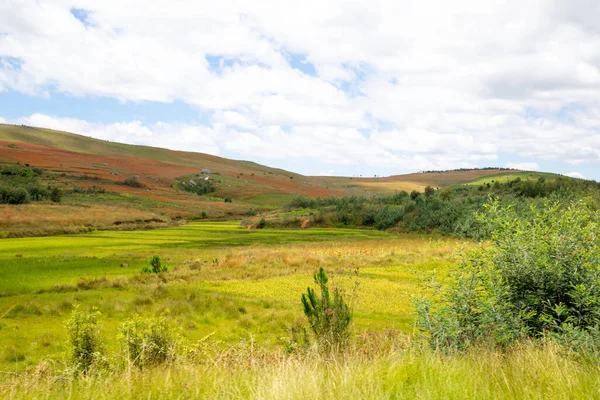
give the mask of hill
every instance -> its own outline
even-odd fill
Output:
[[[41,168],[45,171],[39,184],[60,187],[66,195],[59,206],[42,202],[15,207],[1,206],[0,236],[84,231],[101,227],[108,228],[130,229],[141,226],[160,226],[178,221],[203,218],[218,219],[240,218],[260,212],[280,208],[299,195],[311,197],[373,196],[390,195],[402,190],[421,191],[427,186],[438,188],[472,182],[490,176],[515,171],[493,170],[476,170],[420,173],[377,178],[307,176],[242,160],[233,160],[207,154],[125,144],[96,139],[76,134],[35,127],[0,124],[0,164],[8,165],[17,163]],[[190,179],[194,185],[205,177],[203,170],[209,170],[213,192],[200,196],[183,190]],[[136,181],[135,185],[124,184],[127,179]]]

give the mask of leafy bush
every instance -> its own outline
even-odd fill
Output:
[[[62,191],[61,189],[57,187],[53,187],[50,191],[50,195],[49,196],[51,201],[57,203],[58,203],[61,201],[62,197]]]
[[[161,364],[175,357],[177,346],[179,342],[179,336],[175,333],[174,329],[168,322],[166,312],[158,317],[146,319],[141,319],[138,315],[122,324],[119,330],[119,339],[123,350],[128,360],[134,365],[140,368]]]
[[[153,256],[150,262],[150,267],[146,266],[142,268],[142,273],[158,273],[167,271],[167,266],[162,264],[160,257],[155,255],[156,256]]]
[[[333,292],[333,299],[331,298],[328,283],[328,278],[323,268],[320,268],[320,270],[314,274],[315,283],[319,284],[320,292],[319,298],[314,289],[307,287],[307,293],[302,295],[302,301],[304,313],[308,319],[309,324],[319,344],[324,348],[329,350],[342,349],[347,343],[350,333],[350,324],[352,317],[350,309],[346,303],[340,290],[336,287]]]
[[[230,197],[225,197],[224,200],[225,203],[232,203],[233,201],[234,200]]]
[[[486,212],[479,217],[490,228],[493,245],[467,254],[460,268],[447,288],[436,287],[436,298],[418,302],[418,326],[428,333],[432,344],[437,347],[461,349],[480,342],[496,345],[503,345],[525,336],[536,338],[547,336],[600,338],[600,268],[600,211],[591,210],[582,200],[564,208],[558,203],[543,202],[543,206],[532,206],[530,219],[517,218],[512,207],[500,207],[498,201],[492,201],[485,206]]]
[[[15,188],[0,188],[0,202],[7,204],[14,204],[12,205],[28,203],[30,200],[30,196],[28,192],[25,188],[21,187],[17,187]]]
[[[131,177],[126,178],[123,182],[124,185],[136,188],[141,188],[145,187],[143,183],[139,182],[135,176],[131,176]]]
[[[86,372],[100,361],[104,350],[101,344],[99,337],[100,327],[98,323],[99,311],[85,312],[80,310],[79,306],[75,306],[70,317],[65,323],[69,334],[70,344],[70,360],[73,367],[78,371]]]
[[[202,179],[195,181],[182,182],[178,185],[185,191],[199,195],[202,195],[213,192],[217,189],[216,188],[212,180],[206,180]]]

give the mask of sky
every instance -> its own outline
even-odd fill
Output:
[[[371,0],[367,1],[205,0],[0,0],[0,122],[46,127],[113,141],[208,153],[229,158],[250,160],[308,175],[384,176],[427,170],[494,166],[547,171],[600,181],[600,2],[596,0],[475,0],[435,1]]]

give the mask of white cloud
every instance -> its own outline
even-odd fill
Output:
[[[242,2],[107,0],[6,0],[0,3],[0,89],[51,97],[56,91],[75,96],[104,96],[126,101],[185,102],[213,117],[207,127],[172,123],[145,125],[137,121],[96,124],[74,119],[31,115],[36,124],[144,144],[166,145],[216,153],[221,148],[246,155],[273,158],[315,158],[331,164],[355,164],[415,170],[465,167],[492,164],[502,154],[511,153],[523,158],[562,161],[575,165],[600,163],[600,30],[596,23],[600,7],[585,0],[565,2],[560,0],[486,1],[473,0],[404,2],[395,0],[282,2],[278,1]],[[296,56],[315,67],[316,76],[309,76],[291,67],[290,58]],[[74,7],[89,10],[87,27],[69,11]],[[525,169],[540,169],[536,162],[528,163]]]
[[[321,176],[335,176],[335,170],[333,169],[327,169],[325,170],[321,170],[318,175]]]
[[[585,176],[578,172],[570,172],[563,175],[574,178],[582,179],[586,179]]]
[[[541,169],[539,165],[537,163],[533,162],[510,162],[506,164],[506,167],[509,168],[527,171],[540,171]]]

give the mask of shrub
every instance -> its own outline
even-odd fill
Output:
[[[216,191],[216,187],[211,179],[207,180],[202,179],[197,181],[180,182],[179,187],[188,192],[196,194],[201,196],[202,195]]]
[[[146,319],[141,319],[138,315],[122,324],[119,330],[119,338],[123,352],[124,352],[128,361],[139,368],[161,364],[175,357],[179,338],[174,329],[168,322],[166,312],[158,317]]]
[[[483,342],[495,345],[503,345],[525,336],[536,338],[545,336],[572,337],[579,336],[599,338],[600,318],[600,221],[600,211],[592,211],[582,200],[565,208],[556,203],[545,202],[539,207],[531,206],[531,218],[515,218],[515,212],[509,207],[500,207],[496,200],[485,205],[486,211],[479,220],[488,225],[491,232],[493,246],[467,254],[452,282],[444,289],[437,287],[437,298],[418,302],[418,326],[429,334],[432,345],[445,348],[464,348],[474,343]]]
[[[62,197],[62,191],[61,189],[57,187],[53,187],[50,191],[50,200],[53,202],[58,203],[61,201]]]
[[[403,218],[404,214],[404,208],[401,206],[386,206],[377,212],[374,217],[374,221],[377,229],[380,230],[384,230],[389,228],[395,225]]]
[[[44,188],[36,184],[32,185],[30,184],[29,186],[28,184],[26,189],[29,194],[30,199],[34,201],[40,201],[48,198],[50,196],[49,195],[48,191]]]
[[[224,200],[225,203],[232,203],[233,201],[234,200],[230,197],[225,197]]]
[[[159,256],[153,256],[150,262],[150,267],[146,266],[142,268],[142,273],[158,273],[167,271],[167,266],[162,264],[162,262]]]
[[[145,186],[140,182],[139,182],[135,176],[131,176],[131,177],[126,178],[123,182],[124,185],[137,188],[142,188]]]
[[[22,204],[27,203],[31,200],[29,194],[26,189],[21,187],[15,188],[9,188],[4,190],[1,195],[3,196],[2,202],[8,204]]]
[[[320,268],[320,270],[314,274],[315,283],[319,284],[320,292],[319,298],[314,289],[307,287],[307,293],[302,295],[302,301],[304,313],[308,319],[309,324],[319,344],[325,349],[331,350],[342,349],[347,343],[350,333],[350,324],[352,317],[350,309],[346,303],[340,290],[336,287],[333,292],[333,299],[331,298],[328,283],[328,278],[323,268]]]
[[[100,342],[99,335],[100,327],[98,323],[99,311],[85,312],[80,310],[79,306],[75,306],[70,317],[65,323],[69,334],[70,344],[70,361],[74,368],[85,373],[100,360],[104,350]]]

